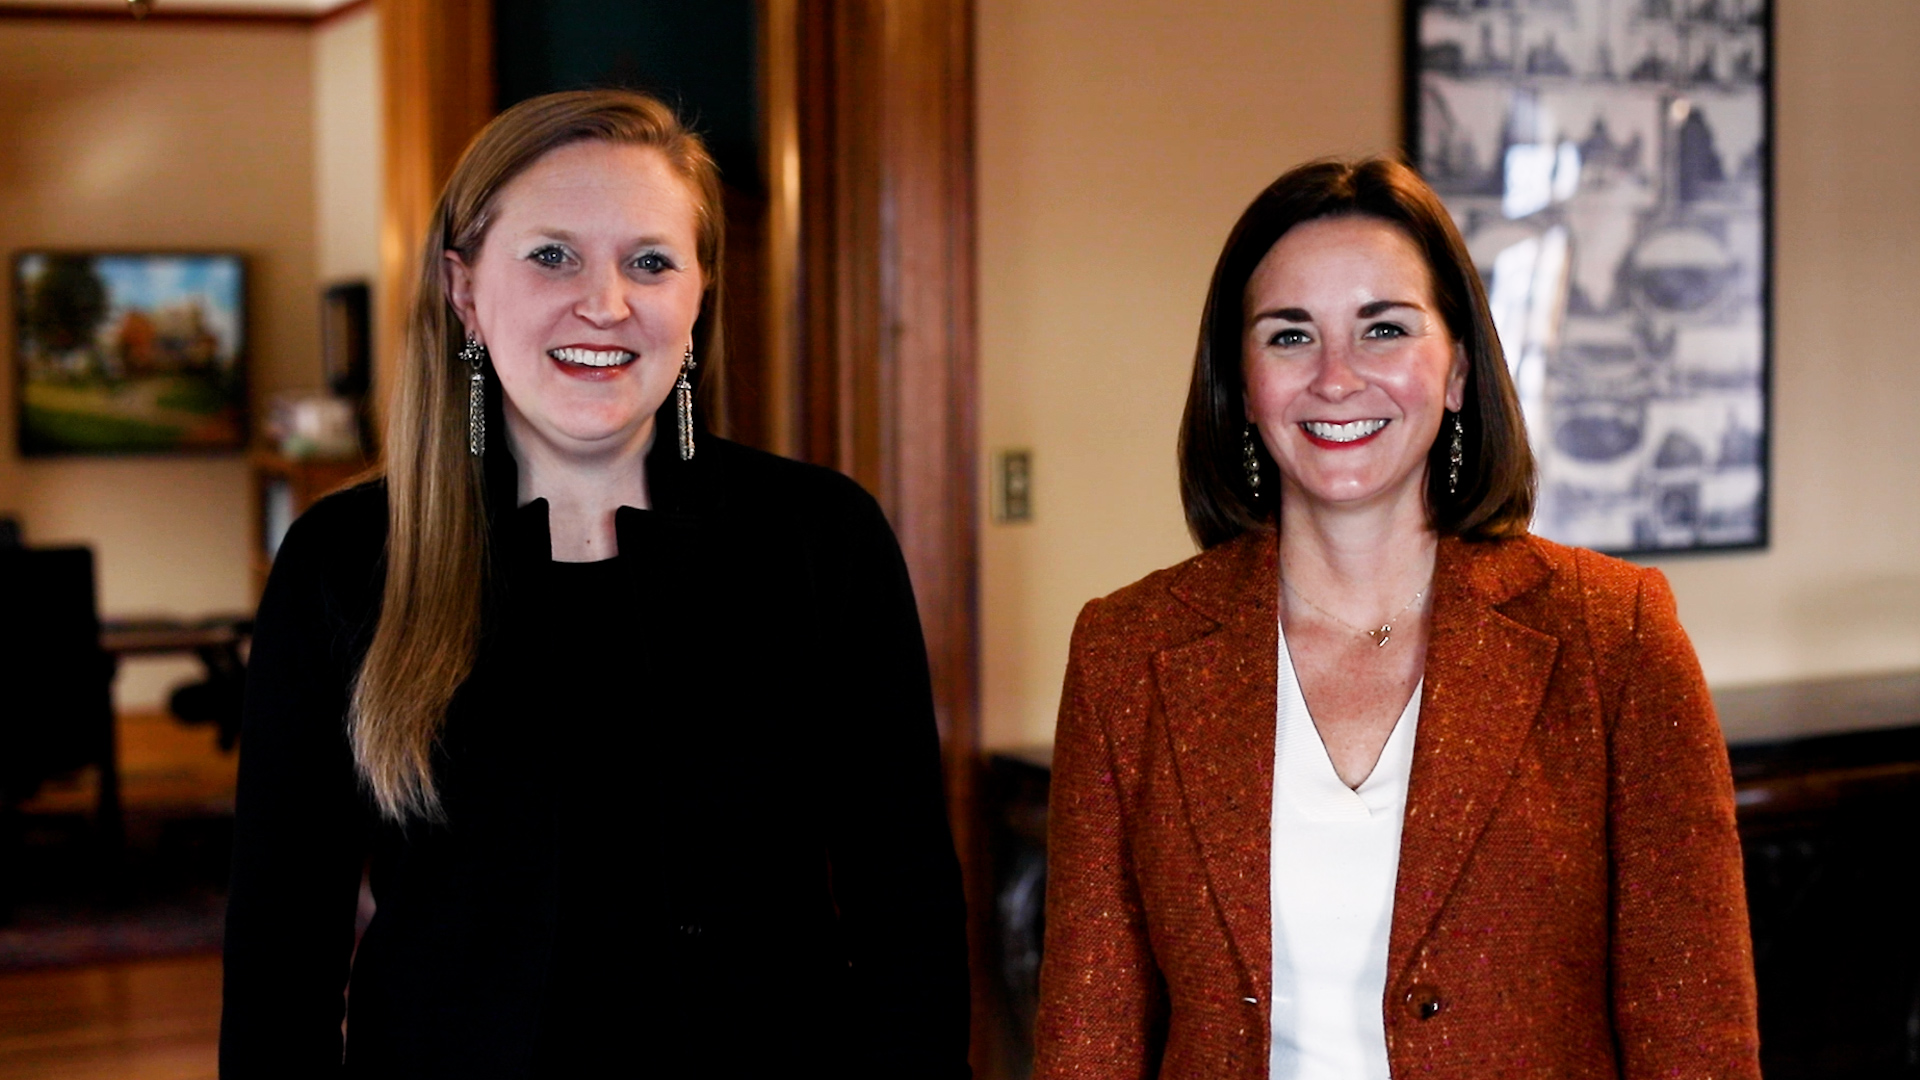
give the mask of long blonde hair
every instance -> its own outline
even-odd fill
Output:
[[[464,334],[445,287],[446,252],[456,251],[470,262],[476,257],[502,188],[544,155],[564,145],[591,140],[656,148],[691,189],[696,205],[697,258],[707,287],[692,335],[700,376],[709,376],[721,356],[719,269],[723,245],[722,197],[717,169],[704,145],[662,102],[628,91],[594,90],[550,94],[520,103],[495,118],[470,144],[445,185],[423,245],[399,382],[387,423],[385,471],[389,513],[383,605],[369,648],[352,687],[347,725],[357,768],[383,816],[396,821],[444,816],[431,764],[453,695],[471,673],[478,649],[484,579],[489,566],[484,468],[468,451],[468,370],[458,357]]]

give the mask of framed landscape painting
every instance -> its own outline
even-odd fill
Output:
[[[246,273],[240,255],[213,253],[107,253],[26,251],[13,258],[14,357],[19,387],[19,441],[23,455],[46,455],[236,451],[246,443]]]
[[[1525,411],[1541,480],[1533,530],[1556,541],[1617,553],[1757,547],[1767,543],[1770,241],[1771,18],[1767,0],[1409,0],[1408,144],[1414,163],[1447,203],[1488,289],[1496,326]]]

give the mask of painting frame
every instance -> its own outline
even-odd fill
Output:
[[[32,247],[8,253],[9,288],[13,304],[11,334],[17,449],[29,459],[106,456],[205,456],[243,453],[250,438],[251,265],[243,252],[214,249]]]
[[[1404,151],[1447,204],[1482,274],[1526,413],[1541,479],[1534,530],[1549,539],[1630,557],[1761,550],[1771,543],[1774,328],[1774,0],[1404,0]]]

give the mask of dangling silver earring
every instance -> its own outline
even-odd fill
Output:
[[[476,458],[484,457],[486,444],[485,391],[485,365],[489,358],[488,349],[474,337],[468,336],[460,352],[460,358],[470,367],[469,392],[469,455]]]
[[[1261,477],[1256,445],[1255,425],[1249,422],[1243,429],[1243,466],[1248,484],[1254,499],[1258,500],[1260,496]]]
[[[691,461],[695,454],[693,422],[693,389],[689,380],[690,373],[697,367],[690,341],[683,356],[683,362],[675,388],[678,422],[679,450],[682,461]]]
[[[1453,432],[1450,445],[1448,488],[1450,494],[1457,494],[1460,475],[1460,469],[1464,459],[1463,438],[1463,425],[1459,413],[1452,413]]]

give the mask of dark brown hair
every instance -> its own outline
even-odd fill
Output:
[[[1353,214],[1380,219],[1403,230],[1421,251],[1431,272],[1436,303],[1452,338],[1463,346],[1469,367],[1462,410],[1465,450],[1458,493],[1447,492],[1451,424],[1445,424],[1428,455],[1427,503],[1430,521],[1437,532],[1476,541],[1523,535],[1532,516],[1536,473],[1519,404],[1492,321],[1484,287],[1450,215],[1435,193],[1412,169],[1393,160],[1375,157],[1355,161],[1321,160],[1290,169],[1259,194],[1236,223],[1217,262],[1206,299],[1179,441],[1181,494],[1189,531],[1203,548],[1212,548],[1251,529],[1274,527],[1278,512],[1277,484],[1258,499],[1247,482],[1243,462],[1244,402],[1243,351],[1245,289],[1259,262],[1289,229],[1308,221]],[[1267,477],[1277,476],[1274,464],[1256,438],[1256,454]]]

